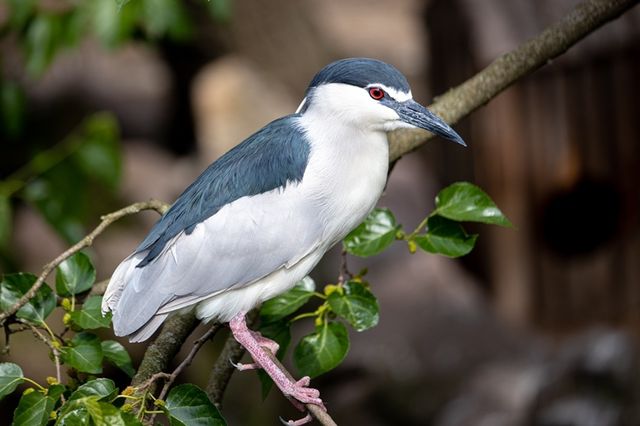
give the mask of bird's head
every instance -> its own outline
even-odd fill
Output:
[[[465,146],[461,137],[440,118],[423,106],[413,100],[410,87],[405,77],[393,66],[379,60],[364,58],[349,58],[336,61],[326,66],[315,75],[297,112],[304,114],[316,114],[327,120],[338,121],[358,126],[366,130],[383,131],[387,132],[402,128],[421,128]]]

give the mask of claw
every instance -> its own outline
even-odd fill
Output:
[[[287,426],[300,426],[308,423],[312,421],[312,416],[308,413],[304,418],[297,420],[290,420],[286,421],[281,417],[279,417],[280,422],[284,425]]]
[[[254,363],[249,364],[235,363],[230,359],[229,360],[230,364],[234,367],[239,371],[244,371],[248,370],[259,369],[260,367],[258,364]]]

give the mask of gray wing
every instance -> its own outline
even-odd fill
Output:
[[[191,233],[182,232],[166,244],[163,251],[143,267],[138,267],[139,262],[147,255],[146,251],[136,252],[121,264],[114,273],[104,300],[104,306],[112,310],[114,329],[117,335],[129,335],[136,332],[158,314],[164,315],[230,288],[248,285],[281,268],[290,267],[320,245],[324,227],[318,216],[318,207],[312,197],[306,196],[303,184],[290,184],[284,188],[257,195],[243,197],[225,206],[214,215],[195,226]]]

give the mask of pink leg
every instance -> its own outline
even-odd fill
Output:
[[[265,347],[266,348],[275,355],[279,349],[279,344],[272,340],[263,336],[258,332],[250,330],[249,331],[261,347]]]
[[[284,395],[293,401],[305,404],[309,403],[318,405],[324,408],[323,402],[319,397],[319,391],[308,387],[310,381],[309,377],[305,377],[296,382],[289,379],[285,374],[268,356],[255,336],[256,332],[249,330],[245,321],[245,313],[241,312],[231,319],[229,323],[233,336],[249,353],[257,365],[264,369]],[[294,405],[299,407],[299,403]]]

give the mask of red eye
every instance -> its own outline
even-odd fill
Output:
[[[369,93],[372,99],[373,98],[375,100],[379,100],[383,98],[385,94],[385,93],[381,88],[375,87],[373,87],[369,89]]]

